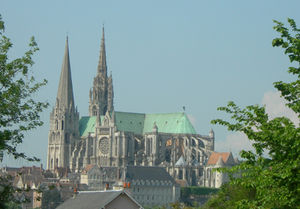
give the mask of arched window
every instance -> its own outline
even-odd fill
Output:
[[[196,146],[196,143],[194,139],[192,139],[192,146]]]
[[[56,119],[55,124],[56,130],[58,130],[58,121]]]
[[[178,179],[182,179],[183,177],[183,172],[184,171],[180,170],[179,171]]]
[[[97,116],[97,110],[95,106],[93,106],[92,111],[93,116]]]
[[[53,168],[53,157],[51,160],[50,168]]]
[[[58,158],[56,158],[56,167],[58,167]]]
[[[61,126],[61,130],[64,130],[64,120],[62,120]]]
[[[69,142],[69,138],[67,133],[65,133],[65,143],[68,144]]]
[[[199,148],[204,148],[205,147],[203,141],[202,140],[198,140],[199,145],[198,143]]]

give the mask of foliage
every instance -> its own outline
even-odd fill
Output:
[[[46,79],[42,82],[36,82],[30,69],[34,63],[32,58],[35,52],[39,50],[33,36],[31,39],[29,45],[29,50],[20,58],[10,61],[8,54],[13,45],[10,41],[10,39],[4,35],[4,24],[0,14],[0,152],[6,151],[8,155],[11,154],[16,158],[24,158],[30,161],[39,160],[35,157],[28,157],[25,153],[17,152],[17,145],[23,142],[24,133],[37,127],[42,125],[43,123],[40,119],[39,113],[48,106],[48,103],[40,102],[35,101],[32,97],[38,91],[40,87],[46,84]]]
[[[13,45],[10,41],[10,39],[4,35],[5,30],[4,23],[0,14],[0,153],[10,154],[14,156],[14,158],[23,158],[30,161],[38,161],[39,159],[35,157],[30,157],[23,153],[17,151],[17,146],[23,141],[24,135],[27,131],[31,130],[43,124],[39,115],[48,105],[48,103],[36,101],[32,98],[39,89],[42,86],[46,84],[46,80],[39,82],[36,81],[30,69],[34,63],[32,58],[34,54],[38,49],[37,44],[32,36],[29,45],[29,49],[22,57],[11,60],[9,57],[9,52]],[[1,208],[13,206],[15,205],[10,201],[14,201],[14,194],[16,190],[7,176],[4,175],[0,177],[0,204]]]
[[[203,209],[228,209],[235,208],[235,202],[245,199],[255,200],[256,191],[253,189],[247,189],[243,187],[238,185],[224,184],[216,195],[209,199],[203,207]]]
[[[254,199],[246,196],[236,200],[231,200],[232,208],[300,208],[300,131],[299,124],[295,125],[290,119],[283,117],[279,117],[271,119],[266,112],[264,107],[257,105],[251,105],[244,108],[240,108],[233,102],[229,102],[227,106],[218,108],[220,110],[229,113],[233,121],[229,122],[221,119],[213,120],[212,123],[227,126],[228,130],[242,132],[246,134],[249,140],[253,141],[254,152],[250,151],[241,151],[241,157],[245,160],[240,164],[230,169],[230,173],[241,172],[241,178],[231,178],[230,184],[242,190],[255,191]],[[280,91],[283,98],[287,100],[287,106],[291,108],[299,117],[300,109],[300,64],[300,32],[293,19],[288,19],[289,28],[285,27],[282,23],[275,21],[274,29],[280,33],[280,37],[273,40],[272,45],[278,47],[285,49],[284,53],[289,57],[290,61],[295,66],[289,67],[288,72],[296,77],[294,81],[287,83],[280,81],[273,84]],[[264,151],[268,151],[268,157],[264,156]]]
[[[169,203],[171,204],[167,207],[163,206],[147,207],[146,205],[145,209],[165,209],[169,208],[174,209],[198,209],[195,207],[191,207],[187,206],[182,203],[178,202],[174,202],[176,203]]]
[[[194,186],[191,186],[187,187],[181,187],[181,194],[182,196],[197,195],[208,195],[213,194],[219,191],[219,189],[215,188],[202,187]]]
[[[12,177],[7,175],[8,176],[4,175],[0,176],[0,208],[5,208],[6,204],[14,199],[13,198],[14,189],[12,185]]]
[[[191,186],[189,187],[181,187],[180,197],[180,201],[186,204],[192,206],[190,205],[196,206],[200,203],[196,202],[195,201],[195,197],[203,196],[201,197],[201,201],[205,202],[205,200],[209,198],[209,196],[214,194],[218,192],[220,190],[216,188],[200,187],[195,186]],[[203,197],[204,196],[206,197]]]
[[[14,209],[18,209],[21,208],[21,204],[25,203],[25,204],[30,202],[30,200],[28,196],[29,189],[23,189],[17,188],[13,186],[13,180],[14,180],[13,176],[12,176],[8,174],[1,174],[0,177],[0,208]]]
[[[44,191],[43,190],[42,197],[42,209],[53,209],[55,208],[62,202],[60,193],[56,187],[55,189],[51,189]]]
[[[22,209],[21,205],[17,203],[11,202],[8,203],[4,206],[8,209]]]

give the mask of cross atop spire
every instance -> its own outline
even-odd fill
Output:
[[[105,44],[105,40],[104,25],[102,28],[102,36],[101,43],[100,54],[98,66],[98,73],[103,73],[105,77],[107,76],[107,72],[106,55]]]
[[[69,109],[71,106],[74,107],[74,100],[72,84],[71,71],[69,55],[68,36],[66,38],[65,51],[62,66],[59,84],[57,95],[57,103],[58,101],[60,107]]]

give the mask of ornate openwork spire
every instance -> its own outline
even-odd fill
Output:
[[[104,26],[102,29],[102,37],[101,42],[100,55],[98,64],[97,73],[96,77],[94,79],[93,86],[90,92],[90,97],[89,114],[90,116],[105,115],[107,111],[111,112],[113,109],[113,91],[112,76],[108,77],[107,74],[106,52],[105,45],[105,41]]]
[[[105,38],[104,27],[103,25],[102,32],[102,36],[101,43],[100,54],[98,66],[98,73],[104,74],[105,78],[107,75],[107,70],[106,57],[105,42]]]

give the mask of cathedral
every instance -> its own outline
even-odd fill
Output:
[[[67,37],[56,101],[55,105],[50,115],[50,127],[48,141],[47,169],[53,171],[57,168],[67,168],[69,172],[78,173],[82,172],[85,167],[89,165],[96,165],[99,167],[112,167],[123,168],[127,166],[148,166],[164,167],[172,177],[185,185],[192,185],[211,186],[210,181],[207,181],[206,166],[210,156],[214,151],[214,143],[215,137],[212,129],[208,135],[203,135],[197,134],[187,115],[183,112],[174,113],[152,114],[124,112],[118,111],[114,109],[114,92],[112,75],[107,74],[108,69],[106,61],[106,55],[104,29],[102,31],[99,61],[95,77],[89,93],[89,115],[80,117],[74,101],[68,43]]]

